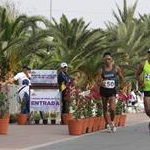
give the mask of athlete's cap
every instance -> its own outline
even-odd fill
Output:
[[[67,63],[63,62],[63,64],[62,62],[60,66],[61,68],[68,67]]]
[[[150,53],[150,49],[149,47],[148,53]]]

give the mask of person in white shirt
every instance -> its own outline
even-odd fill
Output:
[[[133,89],[131,89],[129,103],[130,101],[133,107],[136,102],[137,104],[137,100],[136,95]]]
[[[17,94],[18,92],[18,102],[20,103],[24,102],[25,105],[24,106],[21,111],[22,113],[27,114],[30,112],[29,107],[30,98],[29,97],[29,80],[28,79],[24,79],[22,82],[22,86],[20,86],[20,89],[19,87]]]
[[[30,81],[31,73],[30,75],[31,69],[30,67],[29,69],[29,67],[25,65],[24,67],[23,65],[23,71],[16,74],[13,78],[9,79],[9,82],[12,83],[15,81],[18,81],[19,88],[20,86],[21,88],[23,80],[25,79],[29,80],[29,84],[30,86]]]

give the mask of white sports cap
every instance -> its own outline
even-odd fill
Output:
[[[61,63],[60,67],[63,68],[68,66],[67,63],[63,62],[64,63]]]

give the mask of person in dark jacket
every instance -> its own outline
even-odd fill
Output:
[[[69,113],[65,111],[67,111],[65,108],[66,103],[65,96],[67,85],[68,84],[70,83],[70,77],[67,72],[68,68],[68,67],[67,63],[63,62],[64,63],[61,63],[60,67],[61,69],[58,75],[58,82],[59,88],[62,93],[62,113]]]

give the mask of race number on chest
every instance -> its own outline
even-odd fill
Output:
[[[114,88],[115,86],[115,81],[113,80],[104,80],[103,83],[105,88]]]

